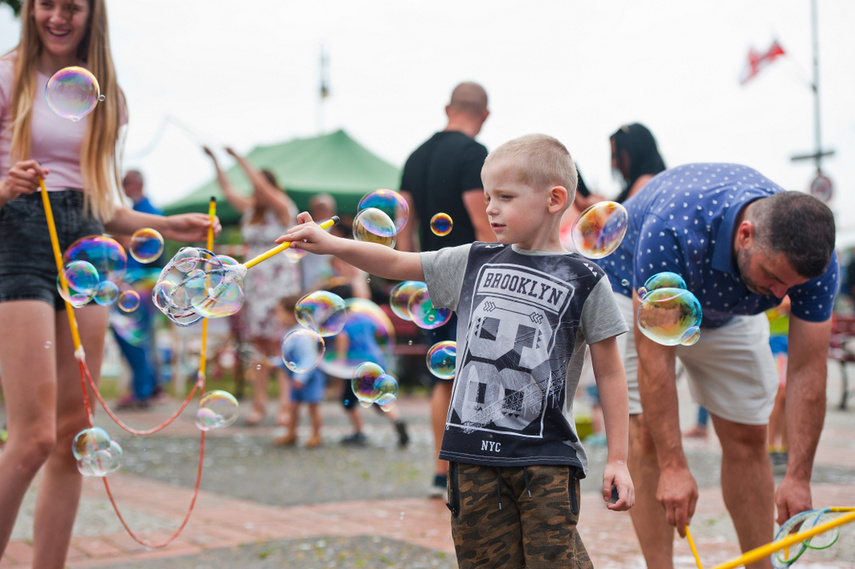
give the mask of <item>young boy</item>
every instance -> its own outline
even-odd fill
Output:
[[[451,461],[447,490],[459,567],[559,567],[588,568],[592,565],[576,529],[579,511],[579,479],[585,476],[588,462],[575,430],[572,405],[588,343],[604,413],[609,456],[603,475],[603,499],[609,503],[614,486],[619,497],[607,507],[614,511],[630,509],[634,502],[634,489],[626,465],[628,429],[628,401],[626,380],[614,337],[628,330],[612,296],[608,280],[598,265],[563,248],[559,239],[561,216],[574,198],[578,176],[568,151],[558,140],[544,135],[529,135],[510,141],[489,154],[481,171],[490,222],[499,243],[479,243],[418,254],[401,252],[379,245],[334,238],[322,230],[304,212],[298,219],[303,223],[281,238],[311,252],[330,253],[370,273],[392,279],[425,281],[434,305],[454,309],[459,316],[457,370],[439,458]]]
[[[291,399],[287,434],[274,437],[274,446],[294,446],[297,442],[297,430],[299,422],[300,404],[307,404],[312,429],[312,433],[305,445],[308,449],[322,447],[321,429],[323,425],[319,405],[323,399],[325,387],[325,376],[319,369],[315,368],[303,373],[296,373],[286,368],[280,359],[287,377],[290,384]],[[286,333],[298,325],[294,311],[300,296],[289,296],[281,299],[275,310],[278,321],[286,329]]]

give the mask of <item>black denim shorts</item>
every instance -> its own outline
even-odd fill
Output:
[[[0,302],[16,300],[43,300],[59,310],[64,310],[64,303],[57,290],[57,270],[41,194],[37,193],[19,196],[0,207]],[[100,221],[83,212],[84,194],[74,189],[48,193],[56,227],[61,254],[71,244],[81,237],[102,234],[103,226]]]

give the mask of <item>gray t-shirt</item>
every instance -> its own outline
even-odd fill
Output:
[[[492,466],[571,465],[587,471],[587,458],[576,433],[572,399],[578,386],[586,345],[627,332],[627,326],[616,304],[608,279],[597,264],[575,253],[532,252],[500,244],[475,243],[421,254],[421,261],[433,306],[455,309],[458,316],[457,370],[439,458],[452,461]]]

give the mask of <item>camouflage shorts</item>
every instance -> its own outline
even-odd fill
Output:
[[[576,469],[566,466],[491,467],[457,463],[450,463],[448,493],[449,507],[452,512],[452,533],[460,569],[485,568],[492,567],[506,569],[526,568],[573,569],[593,569],[593,565],[576,530],[579,512],[580,487]]]

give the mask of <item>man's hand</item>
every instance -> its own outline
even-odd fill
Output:
[[[694,513],[699,494],[697,484],[689,469],[685,467],[674,467],[661,470],[656,497],[665,510],[667,523],[676,527],[680,536],[685,538],[685,528],[690,523]]]
[[[776,522],[781,525],[793,516],[801,512],[812,509],[812,500],[809,481],[803,480],[798,480],[786,475],[776,491],[776,496],[775,498],[778,514]]]

